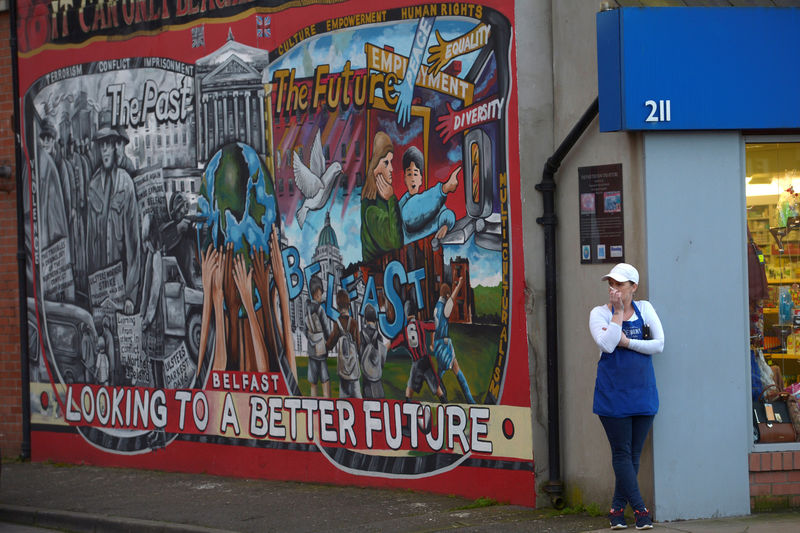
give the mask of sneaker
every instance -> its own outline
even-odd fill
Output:
[[[646,507],[642,510],[635,510],[634,512],[636,525],[636,529],[639,530],[652,529],[653,525],[649,510]]]
[[[620,508],[621,509],[616,509],[612,508],[609,513],[610,526],[612,530],[619,530],[627,528],[627,524],[624,515],[624,510]]]

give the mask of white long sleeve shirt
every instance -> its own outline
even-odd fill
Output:
[[[593,308],[590,314],[589,325],[591,334],[601,353],[612,353],[619,343],[622,333],[621,326],[611,321],[613,315],[607,304]],[[650,355],[662,353],[664,345],[664,333],[662,325],[652,305],[647,301],[637,301],[635,302],[645,325],[650,326],[651,339],[647,340],[630,339],[629,349],[643,354]],[[629,319],[636,320],[635,312]]]

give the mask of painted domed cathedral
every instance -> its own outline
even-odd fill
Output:
[[[330,212],[326,212],[325,222],[323,227],[319,234],[317,247],[312,257],[312,263],[319,263],[321,269],[319,274],[320,278],[327,289],[329,281],[329,274],[333,274],[333,287],[340,287],[340,284],[343,268],[342,256],[336,234],[330,223]]]

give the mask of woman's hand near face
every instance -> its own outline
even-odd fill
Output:
[[[618,290],[612,287],[609,287],[609,304],[612,308],[615,314],[622,314],[624,310],[624,306],[622,298],[622,293]]]
[[[622,293],[617,289],[609,285],[609,306],[613,311],[611,321],[621,326],[623,321],[624,307],[622,297]]]

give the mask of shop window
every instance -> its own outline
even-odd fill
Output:
[[[779,389],[800,394],[800,193],[800,142],[746,143],[746,200],[748,237],[747,241],[750,317],[750,337],[753,404],[757,411],[761,390],[771,382]]]

